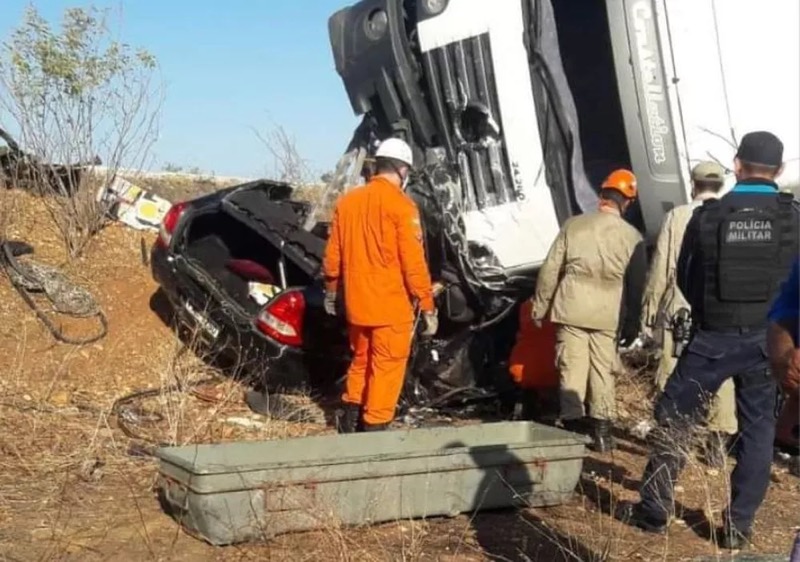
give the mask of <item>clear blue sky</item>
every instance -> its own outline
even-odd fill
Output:
[[[166,88],[159,139],[155,147],[156,169],[168,162],[188,167],[194,166],[221,175],[265,176],[272,168],[272,160],[252,129],[267,133],[275,123],[283,126],[297,141],[303,155],[319,170],[332,169],[358,121],[351,109],[344,87],[334,67],[327,31],[327,17],[356,0],[125,0],[94,0],[96,7],[112,7],[114,15],[122,13],[121,37],[129,44],[148,48],[158,59]],[[4,39],[21,19],[25,7],[32,2],[44,17],[56,24],[65,8],[90,4],[81,0],[0,0],[0,36]]]

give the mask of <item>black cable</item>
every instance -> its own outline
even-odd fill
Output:
[[[155,456],[155,448],[171,446],[174,444],[154,440],[139,434],[129,427],[129,422],[124,418],[125,408],[136,401],[157,396],[171,392],[184,391],[194,388],[203,384],[219,380],[219,376],[209,376],[187,383],[176,383],[164,388],[140,390],[117,399],[112,405],[111,414],[115,416],[120,429],[128,438],[147,444],[143,446],[137,443],[136,451],[147,456]]]
[[[472,331],[477,331],[493,325],[507,316],[513,308],[517,300],[514,295],[518,292],[508,288],[507,278],[503,275],[497,282],[503,287],[491,286],[487,282],[483,281],[468,259],[468,249],[464,243],[464,239],[458,230],[458,226],[450,215],[444,201],[434,196],[430,198],[442,217],[442,236],[451,246],[458,277],[464,281],[466,287],[472,295],[474,299],[483,304],[483,300],[478,292],[481,288],[499,297],[507,303],[506,307],[497,314],[489,315],[487,320]],[[431,188],[435,185],[435,180],[428,169],[421,174],[421,179],[429,184]],[[431,193],[435,193],[435,189],[430,189]]]
[[[495,397],[497,394],[492,392],[488,392],[480,388],[470,385],[469,386],[457,387],[439,396],[428,403],[428,408],[434,408],[438,406],[442,406],[446,401],[462,393],[469,393],[471,392],[476,394],[477,398],[488,399]]]
[[[19,283],[14,278],[9,272],[9,268],[13,269],[18,275],[24,278],[28,277],[17,262],[12,249],[8,241],[2,241],[2,266],[12,286],[20,295],[25,302],[34,312],[37,317],[57,340],[70,345],[87,345],[98,341],[107,335],[108,327],[107,319],[103,311],[98,307],[97,312],[86,316],[68,313],[61,313],[76,318],[90,318],[97,317],[101,326],[99,334],[86,339],[72,338],[65,335],[61,329],[57,328],[41,310],[25,288]]]
[[[512,303],[507,307],[499,314],[480,324],[471,328],[472,332],[477,332],[497,324],[506,318],[514,309],[516,307],[517,301],[512,301]]]

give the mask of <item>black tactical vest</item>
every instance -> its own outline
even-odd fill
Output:
[[[798,252],[798,219],[793,203],[793,196],[788,193],[776,193],[776,197],[761,195],[736,197],[731,195],[706,203],[701,216],[700,231],[702,250],[704,283],[702,328],[709,329],[753,328],[765,325],[769,307]]]

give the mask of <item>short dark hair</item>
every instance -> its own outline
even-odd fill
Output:
[[[724,187],[724,182],[720,181],[706,180],[695,180],[693,183],[694,187],[697,192],[704,192],[717,193]]]
[[[376,174],[388,173],[392,172],[396,173],[401,167],[408,167],[407,163],[391,158],[380,157],[375,160],[374,170]]]
[[[622,206],[626,202],[630,200],[617,190],[605,188],[600,190],[600,198],[602,199],[611,201],[615,203],[619,206]]]
[[[742,169],[747,175],[754,176],[773,178],[777,176],[780,166],[771,166],[763,164],[758,164],[744,161],[740,161]]]
[[[362,167],[361,174],[362,178],[368,181],[375,173],[375,164],[374,160],[365,160]]]

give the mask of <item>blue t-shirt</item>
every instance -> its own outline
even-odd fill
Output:
[[[788,278],[783,284],[781,290],[773,304],[768,316],[769,320],[773,322],[791,320],[795,321],[791,323],[792,329],[792,336],[796,347],[800,344],[798,343],[800,327],[800,256],[795,260]]]

